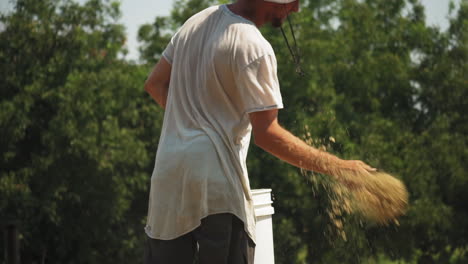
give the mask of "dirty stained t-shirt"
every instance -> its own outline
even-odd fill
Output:
[[[192,231],[200,225],[200,220],[208,215],[220,213],[232,213],[244,222],[245,231],[255,242],[255,217],[246,164],[246,159],[251,133],[251,126],[248,113],[270,109],[278,109],[283,107],[277,76],[277,64],[273,49],[252,22],[234,14],[224,5],[207,8],[191,17],[172,38],[162,55],[172,66],[170,84],[162,131],[157,151],[154,170],[152,174],[147,224],[145,230],[149,237],[166,240],[173,239]]]

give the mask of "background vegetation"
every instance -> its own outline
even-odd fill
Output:
[[[252,188],[269,187],[273,189],[275,200],[274,230],[276,263],[468,263],[468,117],[468,2],[463,0],[457,12],[452,12],[449,29],[445,31],[425,25],[424,9],[418,0],[323,0],[301,2],[301,13],[292,16],[306,77],[298,76],[280,32],[272,28],[261,29],[276,51],[285,109],[280,112],[280,122],[294,133],[306,137],[309,131],[315,143],[344,158],[359,159],[397,175],[408,185],[412,207],[396,226],[380,227],[361,222],[351,216],[344,216],[346,239],[334,229],[326,212],[329,205],[327,195],[321,185],[313,183],[298,170],[252,146],[248,158]],[[143,90],[143,82],[174,31],[192,14],[216,2],[209,0],[177,0],[169,17],[156,17],[153,24],[142,25],[139,31],[141,64],[123,60],[125,38],[124,27],[118,23],[119,3],[102,0],[91,0],[82,5],[66,0],[16,0],[14,12],[0,16],[0,222],[17,222],[20,229],[21,263],[139,263],[142,259],[143,228],[147,209],[148,189],[163,113]],[[1,264],[5,253],[0,251]]]

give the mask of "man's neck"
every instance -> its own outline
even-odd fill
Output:
[[[233,4],[227,5],[231,12],[253,22],[257,27],[263,26],[263,22],[258,15],[256,1],[252,1],[248,0],[249,1],[237,1]]]

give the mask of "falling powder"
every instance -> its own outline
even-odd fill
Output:
[[[408,193],[405,186],[401,181],[389,174],[381,171],[366,173],[357,173],[346,170],[335,169],[332,173],[331,177],[324,178],[310,171],[301,170],[302,174],[313,183],[316,185],[320,184],[326,190],[330,205],[326,211],[335,232],[346,241],[346,235],[344,229],[344,215],[352,214],[359,216],[365,220],[381,225],[387,225],[391,223],[399,224],[397,218],[406,212],[408,205]],[[325,146],[321,140],[313,140],[308,131],[303,137],[308,144],[323,150],[332,147],[329,145]],[[335,138],[330,137],[328,142],[335,142]]]

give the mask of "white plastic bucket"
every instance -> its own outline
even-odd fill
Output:
[[[257,242],[255,250],[254,264],[274,264],[273,230],[272,227],[272,216],[274,213],[274,209],[272,206],[271,193],[271,189],[256,189],[252,190],[252,194],[256,219],[256,238]]]

